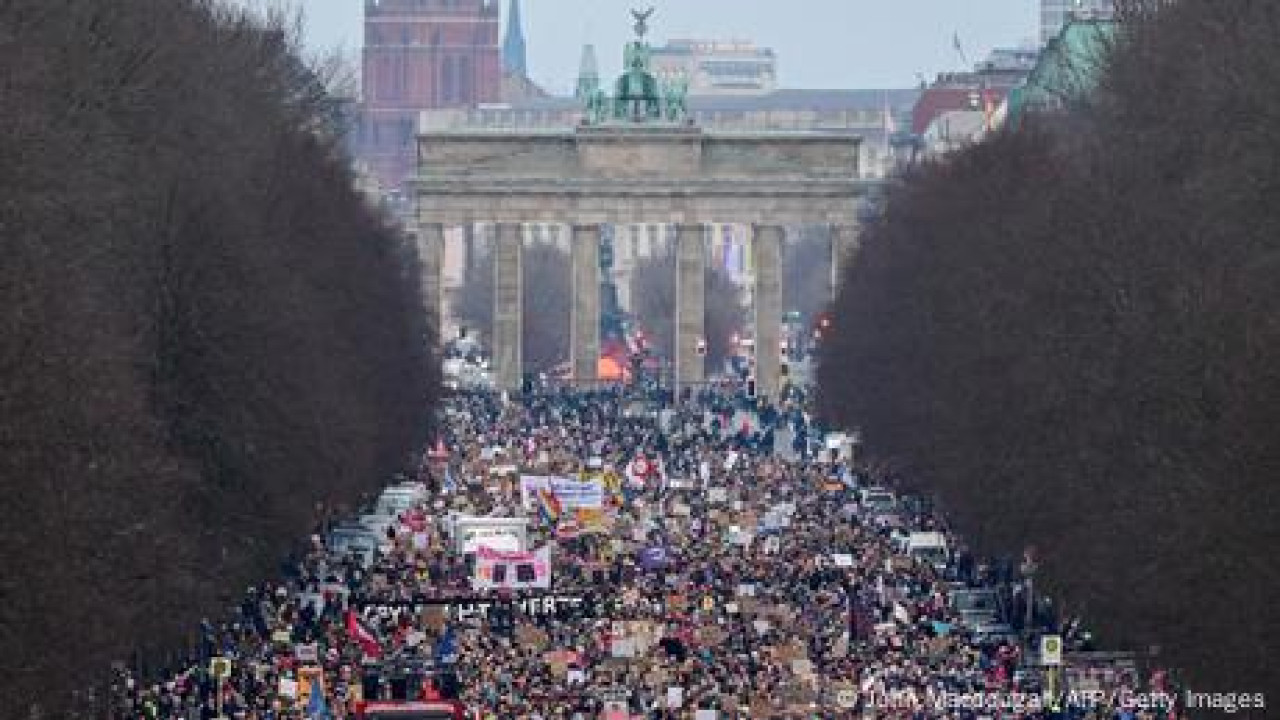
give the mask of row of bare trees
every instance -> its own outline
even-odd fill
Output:
[[[399,468],[422,439],[435,385],[414,254],[357,195],[340,149],[342,108],[329,95],[332,77],[299,61],[292,22],[253,18],[206,0],[0,0],[0,429],[0,717],[25,717],[36,704],[49,716],[90,714],[66,708],[73,691],[93,687],[116,659],[166,657],[184,646],[200,617],[220,615],[246,585],[275,573],[276,563],[316,520],[316,505],[351,502]]]
[[[653,348],[663,357],[674,358],[676,337],[677,258],[674,243],[663,244],[653,255],[639,259],[633,270],[631,294],[634,315],[652,340]],[[707,350],[705,365],[710,372],[719,369],[733,350],[732,336],[742,331],[748,314],[742,291],[725,270],[711,263],[706,266],[703,283],[704,309],[704,332]]]
[[[552,242],[534,241],[523,248],[521,264],[523,273],[522,296],[523,308],[522,349],[524,368],[530,372],[546,372],[569,358],[571,297],[570,259],[567,250]],[[463,283],[454,296],[454,311],[463,326],[485,338],[491,338],[494,309],[495,270],[493,252],[475,247],[480,243],[474,243],[468,248],[469,264],[464,274]]]
[[[1280,307],[1280,93],[1280,5],[1267,2],[1186,1],[1125,4],[1123,24],[1095,92],[1051,116],[1032,117],[1024,126],[914,173],[890,190],[885,218],[867,232],[861,254],[844,278],[820,375],[827,416],[862,427],[873,451],[898,462],[943,499],[961,525],[987,552],[1016,554],[1029,545],[1040,549],[1044,579],[1066,615],[1084,615],[1111,647],[1161,651],[1156,662],[1182,668],[1192,689],[1257,692],[1280,687],[1274,652],[1280,644],[1280,565],[1270,555],[1280,541]]]

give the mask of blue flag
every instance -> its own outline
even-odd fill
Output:
[[[444,665],[454,664],[457,659],[457,644],[453,626],[448,625],[436,645],[435,652],[435,659],[437,664]]]
[[[332,717],[329,710],[319,681],[314,681],[311,686],[311,692],[307,708],[307,714],[308,720],[328,720]]]

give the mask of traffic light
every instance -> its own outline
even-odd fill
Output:
[[[707,344],[705,339],[699,338],[696,347],[696,351],[699,356],[706,356],[707,352]]]

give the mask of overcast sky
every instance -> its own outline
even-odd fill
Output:
[[[575,79],[583,42],[595,43],[603,75],[613,77],[621,65],[622,44],[632,35],[629,8],[656,7],[649,37],[656,45],[669,38],[748,39],[777,51],[781,86],[799,88],[874,88],[914,86],[919,74],[931,78],[936,72],[964,67],[952,41],[957,34],[969,61],[980,59],[994,46],[1016,46],[1038,35],[1039,0],[522,0],[530,73],[535,81],[554,92],[569,92]],[[364,0],[231,0],[245,5],[283,3],[302,8],[306,20],[307,44],[314,53],[341,48],[353,61],[359,57]],[[505,19],[507,0],[501,0]]]

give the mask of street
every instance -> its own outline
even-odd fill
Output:
[[[477,718],[988,717],[1083,717],[1088,704],[1112,704],[1116,691],[1140,688],[1133,669],[1118,660],[1092,670],[1073,690],[1104,691],[1066,707],[1062,672],[1041,667],[1041,637],[1078,651],[1084,634],[1074,629],[1062,638],[1062,619],[1036,613],[1033,627],[1022,626],[1021,586],[969,552],[940,517],[851,462],[829,462],[829,453],[792,453],[787,429],[784,454],[766,445],[760,415],[777,415],[744,396],[705,392],[675,409],[647,397],[652,414],[624,413],[626,387],[587,394],[546,388],[507,404],[491,393],[455,396],[444,413],[444,435],[425,454],[420,479],[391,486],[359,520],[346,519],[315,536],[295,576],[252,589],[235,616],[204,627],[201,649],[188,668],[156,686],[138,682],[120,696],[120,717],[207,718],[219,707],[232,718],[377,717],[365,703],[380,699],[404,710],[414,701],[448,701]],[[209,669],[225,661],[226,680],[215,681]]]

